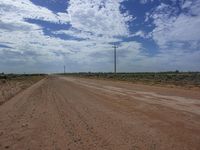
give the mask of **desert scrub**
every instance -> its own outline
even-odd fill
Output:
[[[117,74],[111,73],[94,73],[90,72],[86,73],[85,72],[79,73],[69,73],[64,75],[69,76],[82,77],[91,78],[95,78],[106,79],[115,80],[128,81],[136,83],[141,83],[159,85],[171,85],[187,87],[191,88],[192,87],[200,87],[200,72],[182,72],[177,71],[173,72],[149,72],[129,73],[115,73]]]
[[[45,77],[43,76],[14,76],[10,76],[5,79],[0,79],[0,104],[2,104],[14,96],[21,91],[29,87],[35,83]]]

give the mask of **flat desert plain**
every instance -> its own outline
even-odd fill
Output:
[[[0,106],[0,149],[25,150],[200,150],[200,90],[161,87],[138,84],[126,83],[118,81],[110,81],[70,77],[50,76],[45,78],[14,96]]]

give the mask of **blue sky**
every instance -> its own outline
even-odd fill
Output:
[[[98,71],[109,72],[113,71],[113,43],[118,44],[117,55],[117,70],[123,72],[154,71],[171,71],[175,70],[186,71],[200,71],[200,0],[16,0],[0,0],[0,72],[29,73],[46,72],[44,73],[61,72],[65,64],[67,72],[91,71]]]

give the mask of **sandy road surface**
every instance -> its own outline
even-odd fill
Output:
[[[118,82],[83,79],[64,77],[50,77],[40,81],[31,87],[11,99],[11,100],[0,106],[0,149],[27,150],[80,150],[78,149],[93,150],[148,150],[200,150],[200,91],[189,91],[174,89],[161,88],[139,85],[129,84]]]

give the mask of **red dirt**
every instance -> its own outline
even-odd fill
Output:
[[[76,150],[80,149],[91,150],[152,150],[200,150],[200,91],[187,90],[156,87],[136,84],[131,84],[118,82],[76,78],[68,77],[49,77],[38,82],[31,87],[17,95],[7,102],[0,106],[0,149],[5,149],[22,150],[26,149],[33,150]]]

